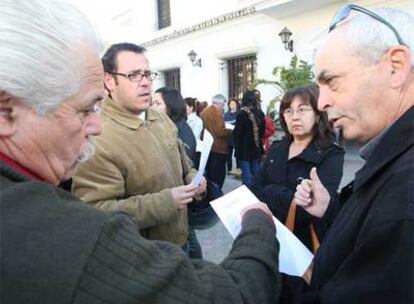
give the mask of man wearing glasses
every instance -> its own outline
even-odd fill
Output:
[[[157,74],[150,71],[148,61],[144,53],[145,49],[137,45],[129,43],[114,44],[107,50],[102,59],[105,73],[104,80],[109,96],[103,103],[102,115],[103,119],[103,132],[97,139],[97,147],[94,157],[80,166],[73,180],[73,192],[87,203],[104,210],[124,210],[131,214],[140,229],[141,235],[149,239],[168,241],[185,247],[187,240],[187,204],[192,202],[195,197],[205,191],[205,181],[199,186],[190,184],[192,178],[196,173],[180,147],[175,126],[166,115],[161,114],[150,108],[150,101],[152,82]]]
[[[330,34],[316,53],[315,64],[316,75],[320,88],[319,109],[326,111],[333,126],[341,129],[345,139],[356,140],[365,144],[360,152],[366,162],[363,168],[357,173],[353,182],[348,188],[352,193],[347,199],[325,238],[315,258],[309,287],[299,288],[300,281],[293,281],[293,277],[285,277],[283,301],[292,303],[296,302],[304,303],[413,303],[414,243],[414,106],[414,17],[404,12],[392,9],[381,9],[370,11],[356,5],[346,5],[337,14],[330,25]],[[329,194],[320,182],[316,172],[313,168],[310,180],[304,180],[298,187],[295,196],[296,203],[313,215],[321,218],[330,211]],[[352,11],[356,12],[354,16],[349,16]]]

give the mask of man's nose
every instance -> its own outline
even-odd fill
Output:
[[[91,113],[87,119],[85,130],[86,135],[99,135],[102,131],[102,123],[100,113]]]
[[[151,76],[143,76],[140,82],[139,83],[140,86],[143,86],[148,87],[152,85],[152,80],[148,78]]]
[[[329,92],[329,89],[323,86],[320,86],[320,89],[318,103],[318,109],[321,111],[326,111],[332,104],[332,99]]]

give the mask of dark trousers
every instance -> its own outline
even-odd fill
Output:
[[[206,167],[206,178],[214,182],[222,189],[224,182],[226,174],[226,162],[227,154],[223,154],[212,152],[210,152]]]
[[[258,160],[252,160],[248,161],[240,160],[240,166],[242,174],[242,183],[248,186],[251,184],[252,177],[260,170],[260,161]]]
[[[189,226],[188,236],[189,252],[189,257],[192,259],[202,259],[202,251],[201,246],[197,238],[195,230],[191,227]]]

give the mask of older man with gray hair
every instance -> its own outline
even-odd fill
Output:
[[[90,137],[101,133],[101,124],[98,112],[105,93],[103,85],[103,70],[99,56],[101,45],[88,21],[70,4],[62,0],[0,0],[0,183],[1,279],[0,298],[2,303],[262,303],[274,303],[278,297],[277,254],[278,246],[270,211],[262,203],[255,203],[242,214],[243,228],[228,257],[219,266],[208,262],[189,260],[179,247],[166,242],[146,240],[140,236],[138,228],[127,214],[121,211],[108,213],[87,206],[70,193],[56,187],[59,182],[71,176],[77,164],[88,157]]]
[[[371,11],[359,6],[347,4],[338,11],[330,26],[330,33],[316,54],[315,67],[317,79],[320,87],[319,108],[327,113],[333,126],[341,129],[345,138],[355,140],[365,144],[360,153],[367,163],[356,173],[355,179],[346,189],[350,194],[327,234],[315,258],[309,288],[300,288],[300,282],[294,283],[293,278],[284,277],[283,303],[413,303],[414,269],[414,194],[414,17],[408,13],[393,9],[378,9]],[[308,180],[303,180],[297,188],[295,200],[298,205],[311,215],[322,218],[331,212],[331,198],[319,179],[314,167]],[[352,11],[356,12],[355,16],[349,17]]]
[[[206,173],[207,179],[216,183],[221,189],[223,186],[226,174],[226,160],[228,149],[227,140],[232,133],[232,130],[226,129],[223,115],[223,111],[226,99],[222,94],[218,94],[212,97],[212,104],[202,111],[201,116],[204,126],[213,136],[213,144],[206,167]]]

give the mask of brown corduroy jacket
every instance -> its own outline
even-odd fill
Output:
[[[176,127],[166,115],[151,109],[147,112],[146,122],[119,107],[114,101],[109,98],[105,100],[102,112],[103,126],[103,132],[96,139],[97,143],[96,152],[90,160],[80,165],[73,179],[72,191],[81,199],[91,205],[104,210],[124,210],[128,212],[139,226],[141,234],[148,239],[169,241],[182,246],[187,241],[187,209],[177,210],[170,189],[190,182],[196,171],[190,168],[191,164],[183,160],[188,159],[179,147]]]
[[[223,116],[219,109],[214,106],[215,105],[210,105],[202,111],[201,115],[201,119],[202,119],[205,127],[212,135],[214,140],[213,145],[211,151],[217,153],[223,154],[227,154],[228,149],[227,145],[227,141],[228,137],[232,134],[232,130],[226,129]]]

